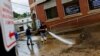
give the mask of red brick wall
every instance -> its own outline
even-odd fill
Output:
[[[61,23],[55,24],[54,27],[53,25],[51,29],[54,29],[56,31],[61,31],[68,30],[81,27],[90,25],[98,23],[100,23],[100,13],[98,13],[96,14],[88,15],[80,17],[74,18],[73,18],[70,20],[64,19],[66,20],[62,22],[64,23],[59,22]]]
[[[62,5],[62,1],[61,3],[62,0],[56,0],[57,8],[59,17],[61,18],[59,19],[63,19],[64,15],[64,10]]]
[[[72,19],[76,18],[78,17],[73,17],[66,19],[68,18],[64,19],[62,18],[64,18],[64,14],[63,5],[61,3],[62,0],[56,0],[57,4],[58,14],[60,19],[55,21],[49,22],[48,23],[49,25],[53,25],[59,23]],[[89,9],[88,5],[88,1],[86,0],[79,0],[79,3],[81,12],[79,12],[83,14],[81,15],[84,16],[88,14]],[[81,17],[80,15],[79,17]]]
[[[41,20],[39,21],[45,22],[46,21],[46,17],[43,5],[41,4],[36,6],[36,11],[38,18],[39,19]]]
[[[86,15],[89,10],[89,7],[88,0],[79,0],[80,9],[83,15]]]
[[[57,20],[54,21],[46,22],[46,15],[42,4],[40,4],[36,6],[36,12],[37,12],[37,15],[39,20],[40,19],[42,22],[46,22],[46,23],[50,28],[52,25],[58,24],[58,25],[52,27],[52,29],[55,29],[56,30],[55,28],[58,28],[59,31],[59,27],[60,29],[64,29],[65,28],[65,29],[68,29],[69,28],[70,30],[71,28],[77,28],[77,27],[81,27],[82,26],[88,25],[93,23],[100,22],[100,14],[94,14],[94,15],[86,16],[86,15],[89,15],[88,12],[89,11],[89,4],[88,4],[88,0],[79,0],[80,9],[82,14],[81,16],[71,17],[71,18],[66,18],[66,19],[64,18],[65,15],[64,14],[63,6],[61,2],[62,0],[56,0],[56,4],[57,4],[57,11],[58,11],[58,14],[59,16]],[[67,22],[68,20],[72,20],[72,21]],[[62,23],[62,22],[65,22],[65,23]],[[59,24],[59,23],[62,23],[62,24]],[[84,17],[85,15],[86,17]],[[68,28],[66,28],[67,26]],[[76,19],[76,18],[78,18]],[[73,20],[72,20],[73,19]]]
[[[50,27],[55,24],[59,23],[63,21],[65,15],[64,14],[64,9],[61,1],[63,0],[56,0],[57,9],[58,13],[58,20],[53,21],[45,23],[49,26],[47,27]],[[57,19],[57,18],[56,17],[56,19]]]

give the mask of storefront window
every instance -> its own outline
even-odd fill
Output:
[[[58,17],[58,13],[57,9],[56,0],[48,0],[48,2],[44,3],[44,7],[45,13],[47,17],[47,19],[52,19]]]
[[[46,11],[47,19],[51,19],[57,17],[58,17],[58,15],[57,8],[55,7],[51,7],[53,8],[46,9]]]
[[[88,0],[89,2],[90,11],[91,10],[100,8],[100,0]]]
[[[62,0],[62,2],[65,1],[67,3],[63,3],[65,14],[68,15],[75,14],[80,12],[79,1],[80,0],[67,0],[69,1],[65,0]]]

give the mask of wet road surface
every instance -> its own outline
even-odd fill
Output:
[[[32,55],[37,56],[39,56],[39,48],[36,41],[39,39],[37,38],[39,37],[36,36],[32,37],[33,43],[35,45],[27,45],[27,42],[25,37],[22,41],[18,41],[17,44],[16,48],[18,52],[18,56],[34,56]]]

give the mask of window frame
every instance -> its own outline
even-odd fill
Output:
[[[19,26],[19,32],[25,31],[24,30],[24,26]]]
[[[90,9],[90,5],[89,0],[87,0],[88,2],[88,6],[89,10],[88,14],[91,14],[100,13],[100,8]]]
[[[64,4],[67,4],[65,3],[62,3],[62,4],[64,12],[65,17],[63,18],[68,18],[78,16],[82,15],[80,7],[79,1],[76,3],[78,3],[79,9],[80,11],[77,13],[69,14],[71,15],[66,14],[64,6]],[[68,2],[67,3],[69,3],[73,2],[72,1]]]
[[[59,17],[58,13],[57,6],[55,6],[44,10],[45,12],[46,17],[47,21],[49,20],[50,21],[54,20]],[[46,10],[51,9],[51,8],[55,8],[56,10],[57,15],[55,17],[49,18],[48,18]]]

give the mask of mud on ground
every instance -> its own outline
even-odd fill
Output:
[[[69,46],[65,44],[60,42],[61,41],[59,41],[55,39],[50,39],[42,45],[40,52],[41,52],[41,56],[100,56],[100,41],[94,41],[94,39],[90,39],[86,40],[79,44],[77,44],[70,48],[67,47]]]

